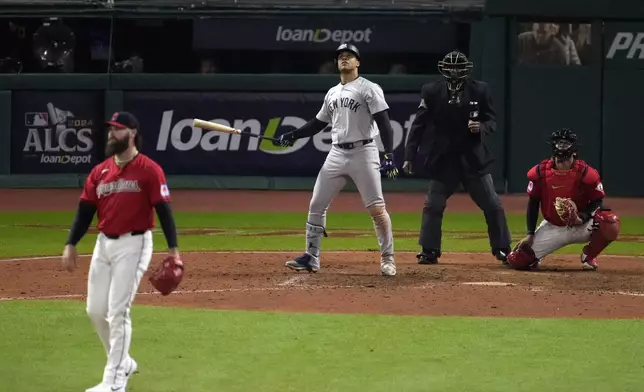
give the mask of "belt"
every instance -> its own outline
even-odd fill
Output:
[[[364,139],[366,140],[355,141],[357,142],[335,144],[338,147],[344,149],[353,149],[370,143],[373,142],[373,139]]]
[[[114,239],[118,239],[123,235],[118,235],[110,234],[103,233],[104,236],[110,239],[116,240]],[[144,230],[142,231],[133,231],[129,233],[133,236],[139,235],[143,235],[146,231]]]

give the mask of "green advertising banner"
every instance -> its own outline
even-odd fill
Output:
[[[615,68],[644,69],[644,22],[631,22],[611,23],[609,22],[604,24],[604,32],[603,36],[604,42],[604,56],[605,68],[613,69]]]

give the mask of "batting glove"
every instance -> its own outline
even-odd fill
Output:
[[[295,139],[293,134],[289,132],[289,133],[284,134],[280,135],[280,136],[277,141],[273,141],[273,144],[277,146],[285,147],[289,147],[294,145]]]
[[[384,154],[384,159],[381,165],[380,169],[381,173],[386,175],[389,179],[396,179],[398,174],[398,170],[395,164],[394,159],[394,155],[395,154],[391,153]]]

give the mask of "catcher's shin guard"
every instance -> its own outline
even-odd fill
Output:
[[[593,259],[599,255],[609,244],[617,239],[620,228],[620,221],[618,216],[608,210],[598,210],[593,217],[593,223],[591,228],[592,232],[589,244],[584,247],[583,252],[588,259]]]

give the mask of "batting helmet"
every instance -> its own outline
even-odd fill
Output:
[[[507,261],[510,266],[514,269],[521,270],[526,270],[535,265],[538,261],[534,252],[530,246],[526,243],[522,243],[511,252],[507,257]]]
[[[337,60],[338,56],[343,52],[349,52],[355,55],[358,60],[360,60],[360,54],[358,49],[355,45],[351,44],[343,43],[336,50],[335,59]]]
[[[563,159],[567,159],[578,152],[577,135],[567,128],[561,128],[551,133],[549,144],[552,146],[553,156]]]

